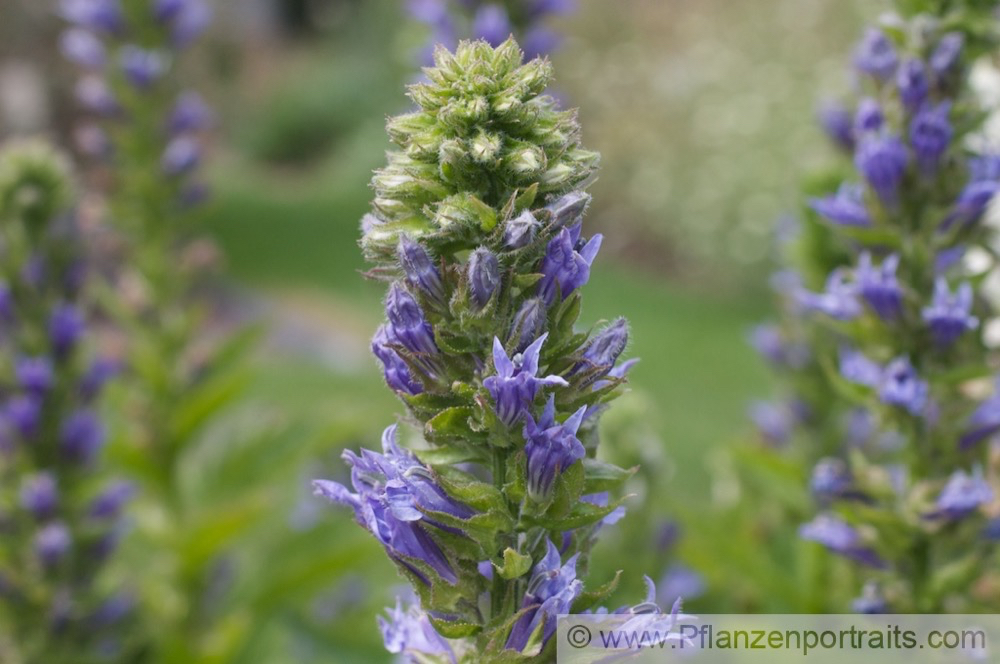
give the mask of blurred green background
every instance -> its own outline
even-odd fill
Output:
[[[693,612],[800,608],[793,579],[774,578],[774,596],[747,595],[733,585],[740,576],[783,573],[781,556],[747,546],[718,512],[740,502],[731,490],[731,459],[754,437],[745,415],[749,400],[768,393],[768,374],[745,342],[748,327],[768,315],[767,276],[775,220],[796,206],[795,189],[803,174],[829,156],[813,117],[820,101],[846,89],[845,61],[863,20],[875,17],[883,3],[866,0],[581,0],[579,13],[552,22],[568,39],[554,58],[558,96],[580,109],[586,146],[604,155],[588,228],[606,234],[604,248],[585,294],[585,322],[625,315],[633,325],[630,354],[643,359],[631,375],[633,390],[607,417],[609,454],[623,464],[644,463],[645,471],[636,477],[630,518],[610,531],[594,557],[593,572],[600,579],[629,562],[621,603],[641,587],[637,560],[657,579],[679,557],[706,577],[710,592],[687,606]],[[357,222],[369,207],[369,174],[385,160],[384,117],[407,109],[403,86],[417,76],[413,56],[427,37],[424,26],[407,23],[401,0],[335,0],[298,3],[227,0],[218,2],[215,33],[185,64],[190,82],[214,102],[221,116],[209,174],[215,193],[202,221],[225,255],[226,289],[242,315],[264,321],[269,330],[241,425],[252,434],[210,431],[202,450],[191,458],[192,483],[241,482],[246,472],[268,479],[267,520],[237,546],[241,581],[229,594],[225,626],[216,633],[221,654],[238,642],[236,662],[365,662],[385,659],[373,615],[391,602],[397,579],[375,543],[348,516],[309,497],[306,481],[315,476],[344,478],[338,455],[345,447],[372,446],[401,409],[386,389],[366,346],[381,317],[381,287],[362,279]],[[59,21],[31,0],[4,0],[17,20],[0,22],[0,107],[6,132],[33,130],[36,121],[68,136],[74,116],[63,101],[69,73],[33,35],[56,35]],[[679,520],[684,535],[677,550],[655,544],[666,521]],[[42,116],[16,108],[33,84],[49,102]],[[282,435],[255,435],[275,423]],[[650,544],[636,553],[636,536]]]

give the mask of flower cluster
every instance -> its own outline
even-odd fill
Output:
[[[561,40],[558,34],[544,24],[549,16],[572,13],[576,8],[576,0],[406,0],[407,13],[415,20],[428,26],[432,32],[430,43],[423,60],[430,62],[433,44],[441,44],[453,50],[460,38],[482,39],[496,47],[513,35],[520,43],[528,59],[549,54],[559,46]]]
[[[997,465],[988,442],[1000,428],[994,409],[997,396],[989,397],[991,353],[982,333],[997,311],[982,282],[991,269],[993,232],[984,220],[991,200],[1000,189],[999,156],[981,148],[984,142],[975,138],[983,113],[968,85],[970,65],[985,43],[974,17],[984,9],[957,6],[946,18],[927,14],[895,16],[866,31],[853,56],[859,94],[852,109],[826,112],[822,120],[832,140],[851,159],[851,175],[834,187],[813,192],[792,250],[791,268],[775,280],[785,306],[782,323],[755,331],[753,344],[786,377],[794,405],[768,407],[787,416],[762,418],[765,437],[785,442],[799,430],[810,439],[803,457],[815,464],[810,488],[823,512],[800,530],[800,535],[864,566],[871,580],[857,605],[901,611],[935,611],[943,607],[996,608],[995,600],[972,592],[994,558],[996,538],[988,534],[989,517],[996,512]]]
[[[206,0],[154,0],[126,7],[118,0],[60,0],[60,14],[72,25],[59,37],[62,54],[83,71],[76,86],[76,99],[93,119],[76,130],[77,145],[84,154],[110,161],[115,167],[118,187],[128,190],[137,198],[130,213],[141,218],[168,201],[187,207],[203,200],[206,187],[192,177],[201,160],[204,131],[213,123],[213,113],[197,92],[175,90],[170,74],[181,52],[192,44],[207,27],[212,15]],[[149,163],[158,163],[162,177],[151,184],[147,175]]]
[[[132,485],[106,477],[100,459],[106,432],[96,406],[104,383],[114,374],[114,366],[106,360],[93,360],[87,350],[86,267],[74,214],[66,210],[70,194],[67,161],[43,143],[10,144],[0,155],[0,231],[3,253],[0,295],[0,518],[4,533],[0,548],[0,659],[7,661],[81,661],[123,648],[122,622],[128,617],[131,601],[126,594],[114,592],[114,579],[108,575],[106,563],[115,549],[122,530],[121,511],[132,493]]]
[[[411,421],[421,426],[426,449],[413,453],[397,445],[395,426],[385,432],[382,453],[344,454],[351,469],[351,488],[327,480],[314,483],[318,493],[352,509],[358,522],[372,533],[416,591],[420,604],[393,610],[380,622],[388,650],[428,661],[537,661],[552,656],[556,615],[590,609],[613,591],[615,583],[584,593],[582,564],[600,528],[622,517],[621,501],[613,499],[631,472],[595,460],[597,421],[607,402],[620,394],[630,362],[620,362],[628,340],[628,324],[620,318],[586,334],[574,328],[601,237],[583,238],[582,219],[590,198],[583,190],[597,163],[597,155],[581,147],[575,113],[557,110],[554,100],[542,94],[551,79],[550,65],[540,58],[524,64],[518,45],[511,39],[494,48],[484,41],[461,43],[454,54],[440,47],[425,82],[409,88],[418,110],[389,120],[388,131],[397,148],[373,178],[376,200],[362,222],[364,253],[374,266],[369,275],[389,282],[385,305],[386,319],[371,343],[388,385],[405,404]]]

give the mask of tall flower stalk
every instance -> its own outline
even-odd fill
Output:
[[[776,443],[799,438],[798,457],[813,465],[810,484],[820,515],[800,529],[800,535],[855,563],[865,587],[854,607],[860,611],[996,611],[996,597],[984,592],[997,558],[995,529],[998,472],[995,435],[1000,429],[991,375],[997,359],[984,331],[997,317],[996,304],[983,282],[996,267],[995,233],[983,220],[1000,185],[1000,157],[980,134],[984,112],[969,84],[970,66],[998,36],[994,2],[899,2],[900,12],[867,29],[853,56],[857,95],[852,104],[824,114],[824,126],[849,160],[842,180],[814,191],[797,237],[789,244],[790,264],[775,282],[785,305],[781,323],[756,330],[753,343],[786,378],[791,404],[757,410],[766,435]]]
[[[0,235],[2,250],[0,293],[0,525],[0,660],[14,662],[94,662],[125,655],[135,646],[123,623],[130,617],[132,601],[108,565],[124,528],[119,513],[133,492],[132,485],[109,478],[103,459],[105,427],[97,405],[104,383],[114,372],[114,366],[93,356],[88,340],[89,282],[76,214],[69,209],[71,190],[67,161],[43,143],[12,144],[0,152]]]
[[[522,63],[523,54],[512,39],[494,48],[484,41],[460,43],[454,54],[439,46],[425,82],[409,87],[417,111],[390,119],[387,131],[396,147],[373,179],[374,210],[362,220],[362,250],[373,266],[369,276],[387,281],[386,318],[371,343],[388,385],[404,403],[409,421],[421,428],[425,444],[414,452],[401,446],[396,426],[386,429],[381,452],[345,453],[351,472],[351,487],[324,480],[315,481],[317,493],[351,509],[360,525],[370,531],[414,589],[419,602],[407,608],[399,605],[379,621],[388,650],[422,661],[550,661],[556,615],[593,609],[613,592],[618,578],[588,592],[583,585],[588,554],[603,524],[615,521],[623,511],[617,494],[631,472],[597,460],[597,421],[608,403],[621,393],[630,362],[619,362],[628,341],[628,324],[621,318],[584,333],[574,328],[601,237],[584,238],[581,221],[591,197],[583,191],[597,167],[598,155],[583,148],[574,111],[559,111],[554,100],[542,94],[553,75],[546,59]],[[644,604],[640,610],[658,612],[656,605]]]

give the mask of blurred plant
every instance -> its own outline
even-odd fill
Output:
[[[562,38],[544,23],[549,16],[572,13],[576,8],[576,0],[405,0],[408,13],[413,19],[430,27],[433,34],[420,60],[431,63],[435,43],[453,50],[460,38],[482,39],[497,47],[512,35],[517,39],[529,60],[549,54],[558,48]]]
[[[362,249],[375,266],[369,275],[390,282],[385,305],[388,322],[377,331],[371,347],[383,366],[386,383],[399,397],[431,447],[414,452],[399,446],[395,425],[383,433],[383,452],[344,453],[351,470],[351,487],[324,480],[315,481],[316,492],[354,511],[357,522],[373,534],[418,595],[419,603],[391,610],[380,623],[387,649],[416,661],[550,661],[554,656],[555,617],[594,608],[616,589],[617,577],[589,593],[582,585],[588,554],[602,525],[620,519],[622,499],[612,498],[632,473],[596,459],[598,418],[609,402],[621,393],[630,362],[617,363],[628,341],[628,324],[620,318],[589,334],[573,330],[582,302],[579,289],[586,283],[602,237],[582,238],[582,216],[591,198],[583,190],[597,167],[598,155],[581,147],[575,113],[557,110],[554,100],[542,95],[552,76],[548,61],[537,59],[522,65],[523,54],[512,39],[494,49],[486,42],[461,42],[454,54],[439,46],[425,82],[411,86],[410,96],[420,109],[389,120],[388,133],[398,148],[374,178],[374,212],[362,219]],[[618,611],[658,612],[652,582],[646,604]],[[661,618],[666,627],[679,606]]]
[[[762,417],[765,439],[782,443],[802,437],[790,454],[811,470],[810,489],[822,513],[799,530],[801,536],[857,563],[866,588],[855,604],[856,610],[951,611],[996,610],[996,600],[987,589],[995,582],[996,538],[989,535],[988,518],[996,513],[995,493],[1000,460],[989,440],[1000,428],[988,380],[995,357],[982,332],[997,312],[982,284],[994,264],[993,231],[983,220],[989,203],[1000,188],[1000,159],[977,136],[985,113],[969,87],[970,65],[998,41],[995,2],[899,1],[898,11],[867,31],[853,54],[859,93],[853,108],[826,114],[824,123],[835,145],[853,159],[853,174],[817,180],[800,232],[787,243],[790,269],[774,280],[784,304],[781,324],[758,329],[753,343],[784,377],[791,405],[771,408],[785,415]],[[824,610],[843,609],[828,602]]]
[[[0,518],[4,534],[0,548],[0,661],[9,662],[87,663],[128,656],[137,646],[135,634],[126,629],[134,600],[107,564],[124,532],[120,512],[133,493],[133,485],[110,479],[104,459],[105,428],[96,404],[105,382],[115,371],[108,361],[94,358],[87,347],[88,279],[76,213],[69,210],[72,195],[68,161],[43,142],[9,144],[0,154],[0,238],[3,248],[0,314]]]

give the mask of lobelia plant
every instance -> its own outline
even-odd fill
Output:
[[[387,649],[416,661],[551,661],[556,615],[595,609],[616,589],[617,577],[588,592],[583,585],[588,555],[602,526],[623,516],[622,498],[614,498],[632,472],[597,460],[597,422],[607,403],[621,393],[631,361],[619,362],[628,341],[628,324],[620,318],[587,333],[574,330],[587,280],[602,237],[582,237],[582,217],[591,198],[583,191],[597,167],[598,155],[582,148],[575,112],[558,110],[553,99],[543,95],[553,73],[544,58],[522,64],[523,54],[512,38],[494,49],[486,42],[461,42],[454,54],[439,46],[425,82],[411,86],[408,93],[419,109],[388,121],[388,132],[396,148],[373,178],[374,210],[362,219],[362,250],[374,267],[368,275],[389,282],[385,305],[387,321],[376,333],[371,346],[382,366],[387,385],[399,396],[427,444],[415,452],[400,446],[395,425],[385,430],[381,452],[344,453],[351,470],[351,487],[324,480],[314,482],[316,493],[353,510],[357,522],[372,533],[414,589],[419,601],[407,607],[399,603],[379,620]],[[648,601],[619,611],[658,614],[651,583]]]
[[[801,435],[796,457],[811,468],[810,489],[822,513],[799,530],[800,536],[854,562],[865,589],[852,606],[862,612],[996,611],[997,515],[998,460],[995,434],[1000,431],[996,393],[990,387],[996,356],[983,329],[997,318],[996,304],[983,283],[996,264],[995,233],[983,219],[1000,185],[1000,158],[980,135],[985,110],[970,88],[971,63],[998,41],[994,2],[898,2],[898,12],[867,29],[853,56],[858,95],[853,110],[827,111],[822,120],[834,143],[852,160],[850,174],[838,183],[830,177],[810,201],[799,235],[790,244],[790,267],[776,281],[785,306],[781,324],[756,330],[753,344],[782,372],[793,405],[759,409],[768,437],[779,443]]]
[[[561,41],[561,37],[544,23],[551,16],[573,13],[577,6],[576,0],[406,0],[407,12],[413,19],[430,27],[432,35],[423,60],[430,63],[434,44],[443,44],[453,49],[460,37],[485,40],[496,48],[512,35],[518,40],[528,59],[549,54],[557,49]]]
[[[138,644],[127,629],[134,601],[109,563],[123,533],[122,508],[135,491],[131,484],[109,477],[104,459],[105,427],[97,404],[103,387],[116,370],[107,360],[95,359],[87,342],[88,294],[87,260],[82,247],[76,214],[68,209],[72,194],[67,160],[41,141],[9,144],[0,154],[0,245],[2,249],[0,292],[0,522],[0,661],[9,662],[87,663],[128,656]]]

